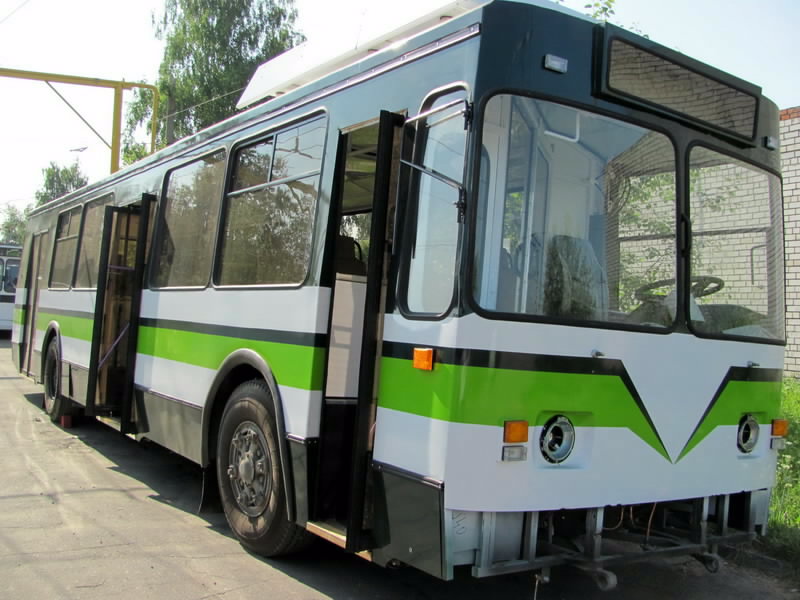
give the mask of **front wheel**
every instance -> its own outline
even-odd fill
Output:
[[[43,381],[44,385],[44,409],[46,413],[50,418],[52,422],[58,422],[61,416],[67,414],[66,410],[68,401],[62,397],[60,389],[61,377],[61,366],[60,355],[57,340],[53,339],[49,344],[46,353],[45,360]]]
[[[277,556],[297,551],[306,544],[309,534],[287,519],[286,499],[279,453],[276,422],[271,394],[263,381],[249,381],[238,386],[230,397],[221,419],[216,454],[217,474],[221,499],[226,518],[234,534],[245,547],[263,556]]]

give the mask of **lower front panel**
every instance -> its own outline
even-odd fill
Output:
[[[375,514],[377,539],[388,539],[388,543],[373,551],[373,560],[379,564],[387,564],[395,561],[409,565],[437,577],[449,579],[446,575],[443,557],[443,485],[380,465],[375,465],[376,503]]]

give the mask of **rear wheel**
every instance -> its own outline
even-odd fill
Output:
[[[61,365],[59,348],[56,339],[53,339],[48,346],[45,358],[44,373],[43,379],[44,387],[44,410],[53,422],[58,422],[61,416],[66,415],[68,400],[62,397],[60,392],[61,374]]]
[[[279,454],[276,422],[271,394],[263,381],[249,381],[236,388],[228,401],[221,420],[216,453],[217,473],[222,504],[228,522],[235,535],[245,547],[263,556],[276,556],[296,551],[305,546],[310,537],[308,533],[288,520],[286,508],[286,496]]]

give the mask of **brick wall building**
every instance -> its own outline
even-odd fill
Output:
[[[800,376],[800,106],[780,111],[780,126],[783,184],[785,235],[786,275],[787,342],[785,368],[785,375]]]

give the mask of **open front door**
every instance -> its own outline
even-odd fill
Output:
[[[310,530],[322,524],[325,531],[319,533],[352,551],[358,551],[372,546],[369,519],[364,518],[368,492],[367,479],[372,444],[371,432],[375,417],[377,369],[381,348],[382,324],[386,294],[386,274],[391,253],[388,215],[393,209],[400,154],[402,115],[382,111],[379,121],[347,131],[341,136],[337,172],[337,208],[331,232],[335,237],[330,246],[333,251],[333,299],[320,454],[320,472],[316,496],[318,505],[311,512],[321,523],[311,524]]]
[[[155,197],[145,193],[140,204],[121,207],[108,206],[105,210],[92,341],[89,370],[89,386],[85,413],[119,419],[121,432],[136,432],[132,416],[132,406],[136,348],[150,205]]]

